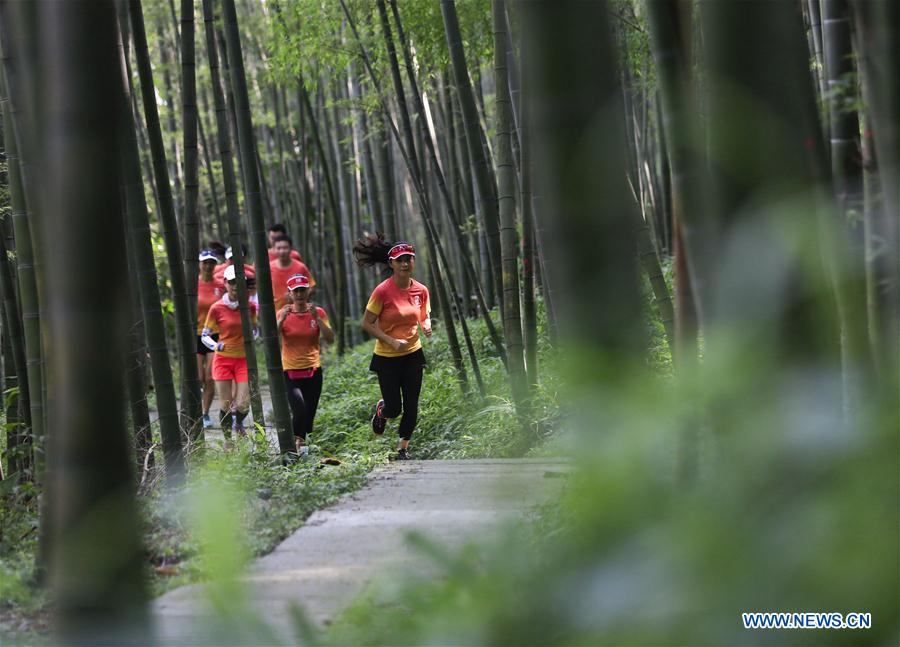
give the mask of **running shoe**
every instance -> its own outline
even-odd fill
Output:
[[[384,432],[386,424],[386,419],[382,415],[384,404],[384,400],[380,399],[376,405],[375,413],[372,418],[371,421],[373,432],[376,436],[381,436]]]
[[[202,425],[204,429],[206,429],[212,427],[212,422],[210,417],[209,414],[203,414],[202,419]]]
[[[411,458],[408,448],[401,448],[398,452],[397,460],[411,460]]]

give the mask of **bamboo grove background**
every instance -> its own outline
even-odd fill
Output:
[[[202,442],[194,332],[198,250],[214,239],[234,247],[236,267],[250,261],[257,269],[263,342],[247,345],[254,385],[259,348],[270,385],[282,383],[265,239],[269,224],[283,222],[318,281],[317,297],[335,321],[339,354],[363,339],[357,322],[380,276],[353,263],[352,242],[366,231],[419,244],[420,269],[448,338],[462,394],[484,393],[477,357],[486,351],[502,356],[526,436],[529,390],[537,381],[535,301],[542,301],[560,348],[573,354],[574,373],[588,391],[645,369],[647,338],[639,297],[645,279],[661,318],[687,411],[676,424],[676,470],[684,483],[699,477],[704,434],[727,433],[741,410],[765,410],[772,399],[808,388],[808,375],[821,375],[815,400],[827,393],[824,419],[857,421],[876,402],[879,431],[897,398],[900,219],[900,73],[900,9],[889,1],[784,0],[762,3],[664,0],[596,2],[223,0],[128,2],[0,3],[5,207],[0,240],[6,425],[5,478],[47,487],[41,531],[59,569],[54,576],[64,617],[83,622],[76,609],[79,541],[68,541],[93,502],[131,482],[131,464],[153,462],[152,446],[161,445],[166,477],[176,486],[184,472],[184,446]],[[110,522],[117,553],[138,559],[132,518],[128,512]],[[292,447],[286,394],[272,388],[273,421],[283,454]],[[120,608],[141,594],[124,580],[115,595],[99,581],[96,604]],[[492,347],[475,349],[466,326],[476,316],[488,323]],[[152,385],[160,435],[151,433],[148,397]],[[134,452],[116,404],[127,402]],[[739,383],[716,384],[725,370],[742,373]],[[264,418],[258,388],[254,388],[253,418]],[[246,285],[239,279],[239,296],[246,315]]]

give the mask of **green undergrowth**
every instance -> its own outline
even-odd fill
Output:
[[[0,483],[3,487],[3,499],[0,503],[0,645],[6,636],[12,643],[18,641],[18,636],[27,636],[46,625],[46,597],[36,583],[36,556],[38,548],[38,497],[34,486],[28,482],[13,486],[11,479]]]

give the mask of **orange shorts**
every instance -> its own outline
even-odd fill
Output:
[[[249,380],[248,374],[247,361],[245,357],[234,358],[224,357],[217,353],[214,357],[212,368],[212,378],[216,381],[228,381],[233,380],[238,383],[245,382]]]

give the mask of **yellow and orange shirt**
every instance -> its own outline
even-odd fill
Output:
[[[291,312],[285,320],[281,328],[282,344],[282,365],[284,370],[294,370],[312,368],[316,368],[320,366],[319,325],[313,317],[311,312],[299,313]],[[326,312],[321,307],[316,307],[320,319],[325,323],[329,321]]]
[[[225,288],[222,280],[218,280],[214,277],[212,281],[208,282],[198,279],[197,300],[198,309],[197,320],[197,335],[201,334],[210,307],[225,294]]]
[[[287,280],[295,274],[303,274],[309,278],[311,288],[317,284],[311,275],[308,267],[303,263],[294,259],[287,268],[280,267],[277,260],[269,262],[272,282],[273,298],[276,312],[289,303],[287,292]]]
[[[240,308],[231,309],[223,300],[219,300],[210,307],[203,327],[212,334],[219,333],[218,341],[223,345],[223,349],[215,352],[223,357],[234,358],[245,358],[244,344]],[[257,306],[250,301],[251,326],[255,327],[257,323]]]
[[[403,289],[399,288],[392,277],[384,281],[375,288],[365,309],[378,316],[377,326],[391,338],[406,340],[410,344],[403,350],[397,351],[377,338],[374,351],[377,356],[394,357],[410,354],[420,349],[422,345],[419,337],[418,324],[428,318],[431,312],[428,289],[419,282],[412,280],[409,288]]]

